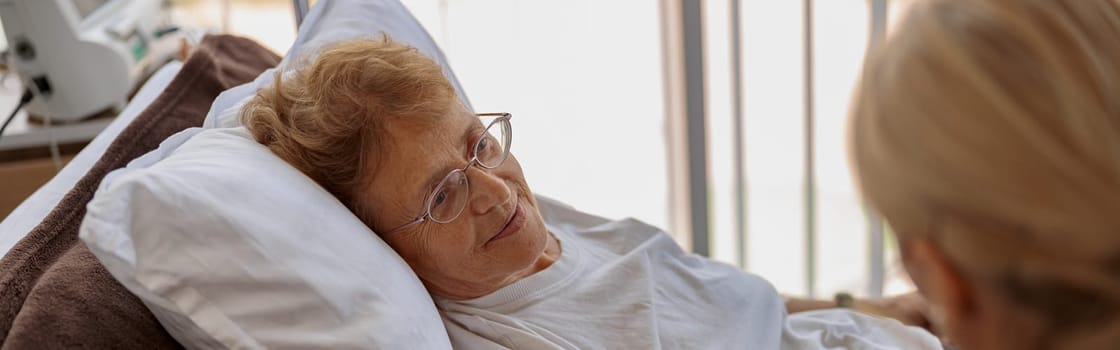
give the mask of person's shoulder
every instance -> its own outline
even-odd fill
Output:
[[[539,208],[547,226],[562,242],[576,240],[583,246],[587,246],[594,251],[614,252],[610,255],[623,255],[638,250],[655,250],[679,253],[683,253],[670,236],[662,229],[633,218],[613,220],[581,211],[565,203],[543,196],[536,196]]]
[[[603,217],[581,211],[568,204],[552,198],[540,195],[534,195],[540,212],[545,222],[548,224],[556,226],[564,226],[583,229],[601,225],[612,221]]]

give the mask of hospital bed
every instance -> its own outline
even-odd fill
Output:
[[[247,39],[225,36],[212,36],[205,39],[186,62],[174,62],[160,68],[139,90],[117,118],[52,179],[17,207],[0,225],[0,323],[0,347],[7,349],[58,347],[109,348],[180,348],[181,329],[168,329],[168,324],[150,311],[151,307],[119,283],[78,239],[77,231],[93,193],[110,171],[124,167],[131,161],[158,147],[166,138],[191,127],[201,127],[205,118],[217,111],[237,111],[235,103],[248,97],[274,76],[268,69],[275,66],[286,67],[275,54]],[[298,39],[285,57],[300,63],[304,52],[314,52],[320,45],[356,37],[376,37],[382,32],[434,56],[449,70],[431,38],[399,2],[390,0],[334,0],[317,4],[302,22]],[[191,347],[224,348],[223,344],[206,342]],[[441,324],[436,333],[446,341]],[[452,84],[459,87],[452,74]]]
[[[19,206],[0,226],[0,247],[5,254],[0,261],[0,341],[4,348],[84,347],[101,348],[164,348],[177,346],[141,303],[112,278],[77,238],[77,231],[85,211],[85,206],[105,174],[154,148],[166,137],[188,127],[200,125],[213,99],[223,90],[250,80],[279,61],[279,57],[248,39],[220,36],[206,38],[192,57],[183,63],[172,63],[162,68],[144,86],[116,120],[100,134],[55,177]]]
[[[15,244],[43,220],[65,195],[105,152],[109,145],[123,129],[133,121],[167,86],[182,66],[182,62],[172,61],[159,68],[137,92],[118,116],[80,152],[53,178],[20,204],[4,221],[0,222],[0,255],[7,253]]]

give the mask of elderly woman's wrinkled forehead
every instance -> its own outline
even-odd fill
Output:
[[[376,203],[394,203],[398,205],[421,205],[410,201],[421,201],[430,184],[424,180],[462,166],[466,160],[471,136],[481,132],[482,125],[478,118],[464,108],[433,118],[398,118],[384,125],[381,146],[376,152],[376,166],[371,167],[372,173],[370,187],[380,189],[369,194],[369,199]]]
[[[443,113],[427,116],[413,116],[394,118],[385,122],[383,136],[389,153],[414,153],[418,151],[429,152],[458,149],[458,144],[465,142],[464,135],[474,128],[482,127],[480,121],[468,110],[459,104]],[[415,154],[408,154],[406,158],[413,156]]]

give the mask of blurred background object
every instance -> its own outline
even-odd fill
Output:
[[[22,83],[34,97],[26,107],[35,117],[60,121],[77,121],[107,110],[120,111],[130,94],[148,74],[171,57],[152,49],[157,41],[168,32],[165,12],[158,2],[150,1],[100,0],[7,0],[0,2],[0,15],[8,47],[8,66],[17,73]]]
[[[169,7],[171,19],[182,26],[214,33],[231,33],[251,38],[280,54],[284,54],[296,37],[295,11],[292,0],[165,0]]]

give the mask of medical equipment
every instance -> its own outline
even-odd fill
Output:
[[[148,0],[0,0],[0,16],[11,53],[11,63],[25,86],[32,87],[37,91],[35,98],[26,108],[31,115],[43,117],[49,109],[50,117],[57,121],[76,121],[109,109],[118,110],[123,107],[129,95],[143,78],[151,59],[150,50],[157,24],[161,23],[161,2]]]

